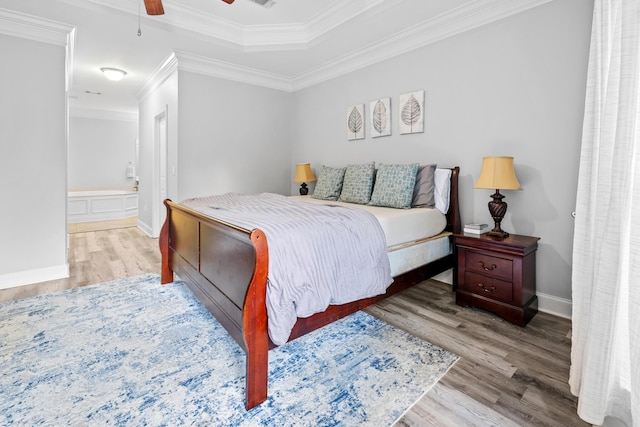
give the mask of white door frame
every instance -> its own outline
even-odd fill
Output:
[[[154,156],[153,179],[152,206],[152,237],[158,237],[166,215],[166,211],[163,203],[164,199],[168,197],[168,105],[165,105],[163,109],[154,116]]]

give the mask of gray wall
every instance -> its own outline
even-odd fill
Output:
[[[103,186],[134,186],[134,179],[126,179],[126,170],[129,162],[135,163],[135,140],[138,135],[138,123],[134,121],[76,117],[70,117],[69,129],[68,180],[69,187]]]
[[[557,0],[522,13],[478,28],[332,80],[294,93],[292,121],[293,131],[292,163],[310,162],[317,171],[322,164],[338,166],[365,161],[388,162],[435,162],[445,167],[461,166],[460,191],[463,222],[490,222],[487,206],[492,191],[472,189],[479,173],[483,156],[514,155],[516,172],[523,190],[504,192],[509,208],[502,228],[513,233],[540,237],[537,268],[538,292],[565,299],[571,299],[571,270],[573,221],[570,214],[574,209],[593,1],[588,0]],[[365,140],[347,141],[344,121],[347,106],[364,102],[368,111],[370,101],[387,96],[392,98],[392,137],[371,138],[367,127]],[[399,136],[397,122],[398,94],[425,89],[425,133]],[[297,191],[297,185],[290,185],[291,194]]]
[[[155,236],[164,217],[157,223],[152,212],[161,206],[162,201],[156,195],[158,150],[154,145],[154,117],[166,107],[168,114],[168,197],[177,201],[192,197],[232,192],[250,193],[267,192],[288,193],[291,179],[290,146],[291,137],[290,114],[292,94],[249,84],[229,81],[178,69],[140,103],[140,161],[139,226],[149,234]]]
[[[179,97],[179,140],[178,167],[179,171],[178,194],[180,199],[198,196],[231,192],[249,193],[266,192],[288,193],[291,179],[291,124],[290,120],[292,97],[290,93],[248,84],[230,81],[180,70]]]
[[[26,272],[30,278],[58,276],[68,270],[66,246],[66,155],[65,47],[0,34],[0,50],[3,64],[0,68],[0,148],[0,190],[3,200],[3,207],[0,211],[0,223],[2,227],[2,244],[0,248],[0,286],[8,274]]]
[[[170,169],[177,164],[178,118],[178,73],[174,72],[144,99],[140,102],[139,111],[139,163],[137,172],[140,180],[138,208],[138,226],[149,235],[157,236],[161,224],[156,223],[155,209],[164,209],[158,194],[158,172],[157,167],[158,149],[155,145],[154,133],[155,129],[155,117],[166,111],[167,116],[168,164]],[[177,175],[169,174],[168,179],[168,197],[174,200],[179,200],[177,193]]]

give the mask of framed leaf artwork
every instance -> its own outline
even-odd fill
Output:
[[[347,134],[348,140],[364,139],[365,134],[364,133],[365,122],[364,115],[364,104],[359,104],[348,107],[347,112],[346,122],[347,126]]]
[[[371,128],[371,136],[376,137],[387,136],[391,135],[391,121],[390,98],[383,98],[371,102],[369,110],[369,121]]]
[[[419,133],[424,131],[424,90],[403,94],[399,96],[399,103],[398,107],[399,111],[399,134],[406,134]]]

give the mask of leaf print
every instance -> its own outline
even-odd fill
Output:
[[[379,100],[376,103],[373,110],[373,114],[372,123],[375,130],[381,135],[386,128],[387,124],[387,110],[383,102]]]
[[[348,126],[349,130],[355,134],[358,134],[362,128],[363,120],[362,116],[356,107],[354,106],[349,116],[348,122]]]
[[[412,127],[418,123],[421,117],[421,111],[420,104],[412,94],[409,99],[405,103],[402,108],[401,115],[401,119],[406,126]]]

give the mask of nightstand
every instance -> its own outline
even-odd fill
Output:
[[[454,289],[456,289],[456,301],[457,305],[476,307],[490,311],[519,326],[525,326],[537,312],[538,304],[536,294],[536,268],[535,255],[539,238],[519,235],[511,235],[506,238],[493,237],[486,234],[477,235],[465,234],[454,234],[455,254],[457,260],[454,270]]]

